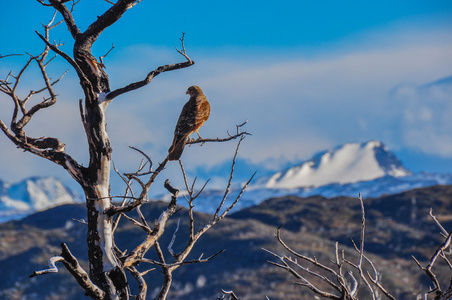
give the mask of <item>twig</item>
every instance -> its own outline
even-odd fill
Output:
[[[121,213],[122,217],[123,215],[124,217],[135,225],[141,228],[149,234],[153,233],[152,232],[152,229],[145,225],[139,222],[123,213]]]
[[[176,228],[175,229],[171,240],[168,246],[168,250],[173,257],[175,257],[177,256],[172,247],[174,243],[176,238],[176,234],[179,229],[180,221],[180,219],[178,219]]]
[[[184,44],[184,38],[185,34],[186,33],[182,32],[182,37],[180,39],[182,47],[182,50],[178,50],[176,46],[176,51],[180,54],[184,56],[190,63],[191,61],[191,59],[187,56]]]
[[[429,214],[435,223],[439,228],[441,231],[442,236],[445,238],[447,238],[448,234],[449,234],[445,228],[444,228],[433,214],[433,209],[431,208],[430,207]]]
[[[82,219],[78,219],[72,218],[72,220],[73,220],[84,225],[85,225],[89,224],[85,221],[87,220]]]
[[[222,289],[223,290],[221,290],[224,295],[228,295],[230,296],[229,300],[239,300],[239,299],[232,290],[230,291],[226,291]]]
[[[12,56],[21,56],[24,54],[13,54],[1,55],[0,53],[0,59]]]
[[[138,283],[139,293],[137,297],[134,299],[139,300],[146,300],[147,286],[146,282],[143,277],[146,273],[154,269],[151,269],[145,272],[140,272],[133,266],[126,268],[132,276]]]
[[[140,176],[147,175],[151,173],[153,173],[152,168],[152,161],[149,156],[139,149],[138,149],[134,147],[130,146],[128,147],[138,152],[144,156],[149,164],[149,171],[143,173],[139,173],[142,171],[140,170],[134,173],[124,173],[124,176],[129,177],[127,178],[134,176]]]
[[[250,133],[246,132],[242,132],[234,135],[230,135],[228,132],[229,137],[225,138],[200,138],[193,140],[187,141],[187,143],[188,145],[201,143],[203,144],[207,142],[224,142],[228,141],[247,135],[251,135]]]
[[[427,267],[422,267],[422,266],[418,260],[413,256],[412,257],[415,261],[418,266],[425,272],[430,279],[434,285],[434,291],[437,291],[438,295],[443,293],[440,286],[439,282],[432,270],[433,267],[437,259],[445,249],[449,248],[451,243],[452,237],[452,230],[448,235],[446,239],[440,247],[439,247],[431,258]]]
[[[108,52],[102,56],[99,57],[100,63],[100,65],[104,68],[106,68],[103,62],[103,58],[105,58],[114,48],[114,44],[112,44],[112,46]]]
[[[232,183],[232,179],[233,177],[236,160],[241,143],[245,137],[246,136],[242,135],[236,148],[236,149],[231,166],[231,169],[230,174],[226,188],[222,200],[216,210],[214,214],[213,219],[216,219],[230,192],[230,188]]]
[[[144,258],[139,260],[139,262],[142,262],[149,263],[164,267],[169,269],[181,266],[182,265],[192,264],[199,263],[204,263],[209,261],[220,254],[226,251],[227,250],[223,249],[206,258],[202,258],[202,255],[200,258],[187,261],[177,261],[173,263],[164,263],[156,261],[152,259],[148,259]]]

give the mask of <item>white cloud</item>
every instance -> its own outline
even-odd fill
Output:
[[[211,117],[200,131],[204,137],[226,137],[226,131],[233,133],[236,125],[248,119],[245,129],[254,135],[245,140],[240,156],[256,162],[270,162],[274,158],[296,160],[309,158],[313,153],[341,143],[380,139],[393,147],[413,147],[429,153],[450,157],[451,116],[450,95],[435,86],[429,87],[427,94],[420,94],[417,85],[450,75],[452,67],[452,42],[449,33],[442,33],[425,45],[421,38],[406,44],[393,36],[373,47],[354,47],[352,43],[336,52],[323,51],[321,55],[309,58],[292,50],[286,56],[284,50],[264,54],[242,53],[242,57],[227,56],[224,52],[196,58],[197,63],[192,67],[159,75],[150,85],[114,100],[107,110],[108,128],[114,149],[113,158],[122,170],[142,158],[127,146],[134,146],[144,150],[157,162],[165,155],[171,141],[175,123],[183,105],[189,99],[185,92],[189,85],[197,84],[203,88],[212,106]],[[45,112],[30,124],[30,133],[37,135],[55,135],[66,143],[69,152],[82,161],[86,161],[86,141],[79,117],[77,100],[80,96],[77,79],[61,82],[59,92],[66,97],[49,112]],[[183,61],[173,49],[157,49],[150,47],[136,46],[108,57],[108,70],[113,89],[144,78],[148,72],[163,64]],[[232,157],[236,143],[224,144],[207,144],[202,147],[196,145],[187,150],[183,157],[188,168],[202,164],[213,165]],[[5,137],[0,137],[0,152],[9,154],[0,156],[3,174],[13,173],[27,175],[39,165],[34,161],[27,161],[28,166],[17,167],[14,152]],[[395,86],[412,82],[397,89],[397,96],[387,97],[388,92]],[[9,108],[2,110],[1,117],[7,120]],[[422,98],[428,94],[428,101]]]
[[[401,121],[402,135],[404,143],[408,146],[422,151],[428,154],[436,155],[447,158],[452,158],[452,121],[450,117],[452,114],[452,77],[426,85],[420,86],[413,85],[409,86],[403,86],[395,90],[393,94],[394,100],[403,104],[405,108]]]

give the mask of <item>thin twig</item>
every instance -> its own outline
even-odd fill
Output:
[[[0,59],[13,56],[21,56],[24,54],[13,54],[1,55],[0,53]]]
[[[176,257],[177,255],[172,248],[172,247],[174,243],[176,238],[176,234],[179,229],[180,221],[180,219],[178,219],[176,228],[175,229],[171,240],[168,246],[168,250],[173,257]]]
[[[430,207],[429,214],[435,223],[439,228],[441,231],[442,236],[445,238],[447,238],[448,234],[449,234],[445,228],[444,228],[433,214],[433,209],[431,208]]]
[[[103,62],[103,58],[105,58],[114,48],[114,44],[112,44],[112,46],[108,52],[102,56],[99,57],[100,62],[102,67],[105,68],[106,68]]]

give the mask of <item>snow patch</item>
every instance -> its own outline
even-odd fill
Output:
[[[82,202],[81,196],[69,189],[59,180],[51,177],[32,177],[13,184],[5,183],[0,181],[0,206],[0,222],[4,222],[10,220],[22,218],[32,213],[43,210],[63,204],[78,203]]]

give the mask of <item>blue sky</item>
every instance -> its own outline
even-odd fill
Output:
[[[196,84],[202,87],[212,106],[211,118],[200,131],[206,137],[222,136],[248,118],[247,130],[254,134],[245,141],[240,157],[262,167],[276,169],[289,163],[309,159],[314,153],[347,142],[361,142],[373,139],[381,140],[395,152],[407,168],[415,171],[452,172],[452,80],[438,81],[452,76],[452,1],[223,1],[152,1],[144,0],[125,14],[121,20],[103,33],[92,49],[96,57],[105,54],[114,43],[116,49],[104,59],[113,88],[142,79],[150,71],[163,64],[184,61],[175,50],[182,32],[186,33],[185,47],[196,64],[190,68],[160,75],[149,86],[114,100],[108,109],[108,128],[114,149],[113,158],[121,170],[128,171],[141,157],[127,149],[129,145],[143,149],[158,161],[166,153],[180,109],[187,99],[185,91],[188,86]],[[48,135],[57,136],[67,145],[66,149],[83,163],[87,161],[85,140],[78,115],[77,100],[82,97],[74,72],[70,72],[58,87],[59,101],[52,112],[45,112],[30,124],[29,133],[37,136]],[[33,30],[42,31],[41,23],[47,23],[53,12],[34,1],[8,1],[2,5],[0,16],[3,43],[0,47],[0,54],[32,52],[37,54],[43,46]],[[67,177],[58,167],[15,149],[5,137],[0,137],[0,178],[12,181],[39,174]],[[187,168],[213,167],[230,159],[234,144],[190,147],[183,155]],[[110,5],[102,0],[82,1],[75,7],[74,16],[82,31]],[[23,64],[24,56],[0,60],[0,76],[5,77],[9,70],[15,70]],[[52,38],[65,43],[64,50],[70,54],[72,41],[63,24],[51,31]],[[0,118],[9,123],[11,107],[8,99],[0,94]],[[37,74],[30,71],[20,90],[24,93],[40,84]],[[55,78],[69,67],[59,58],[49,68]],[[168,176],[178,171],[169,166]]]

